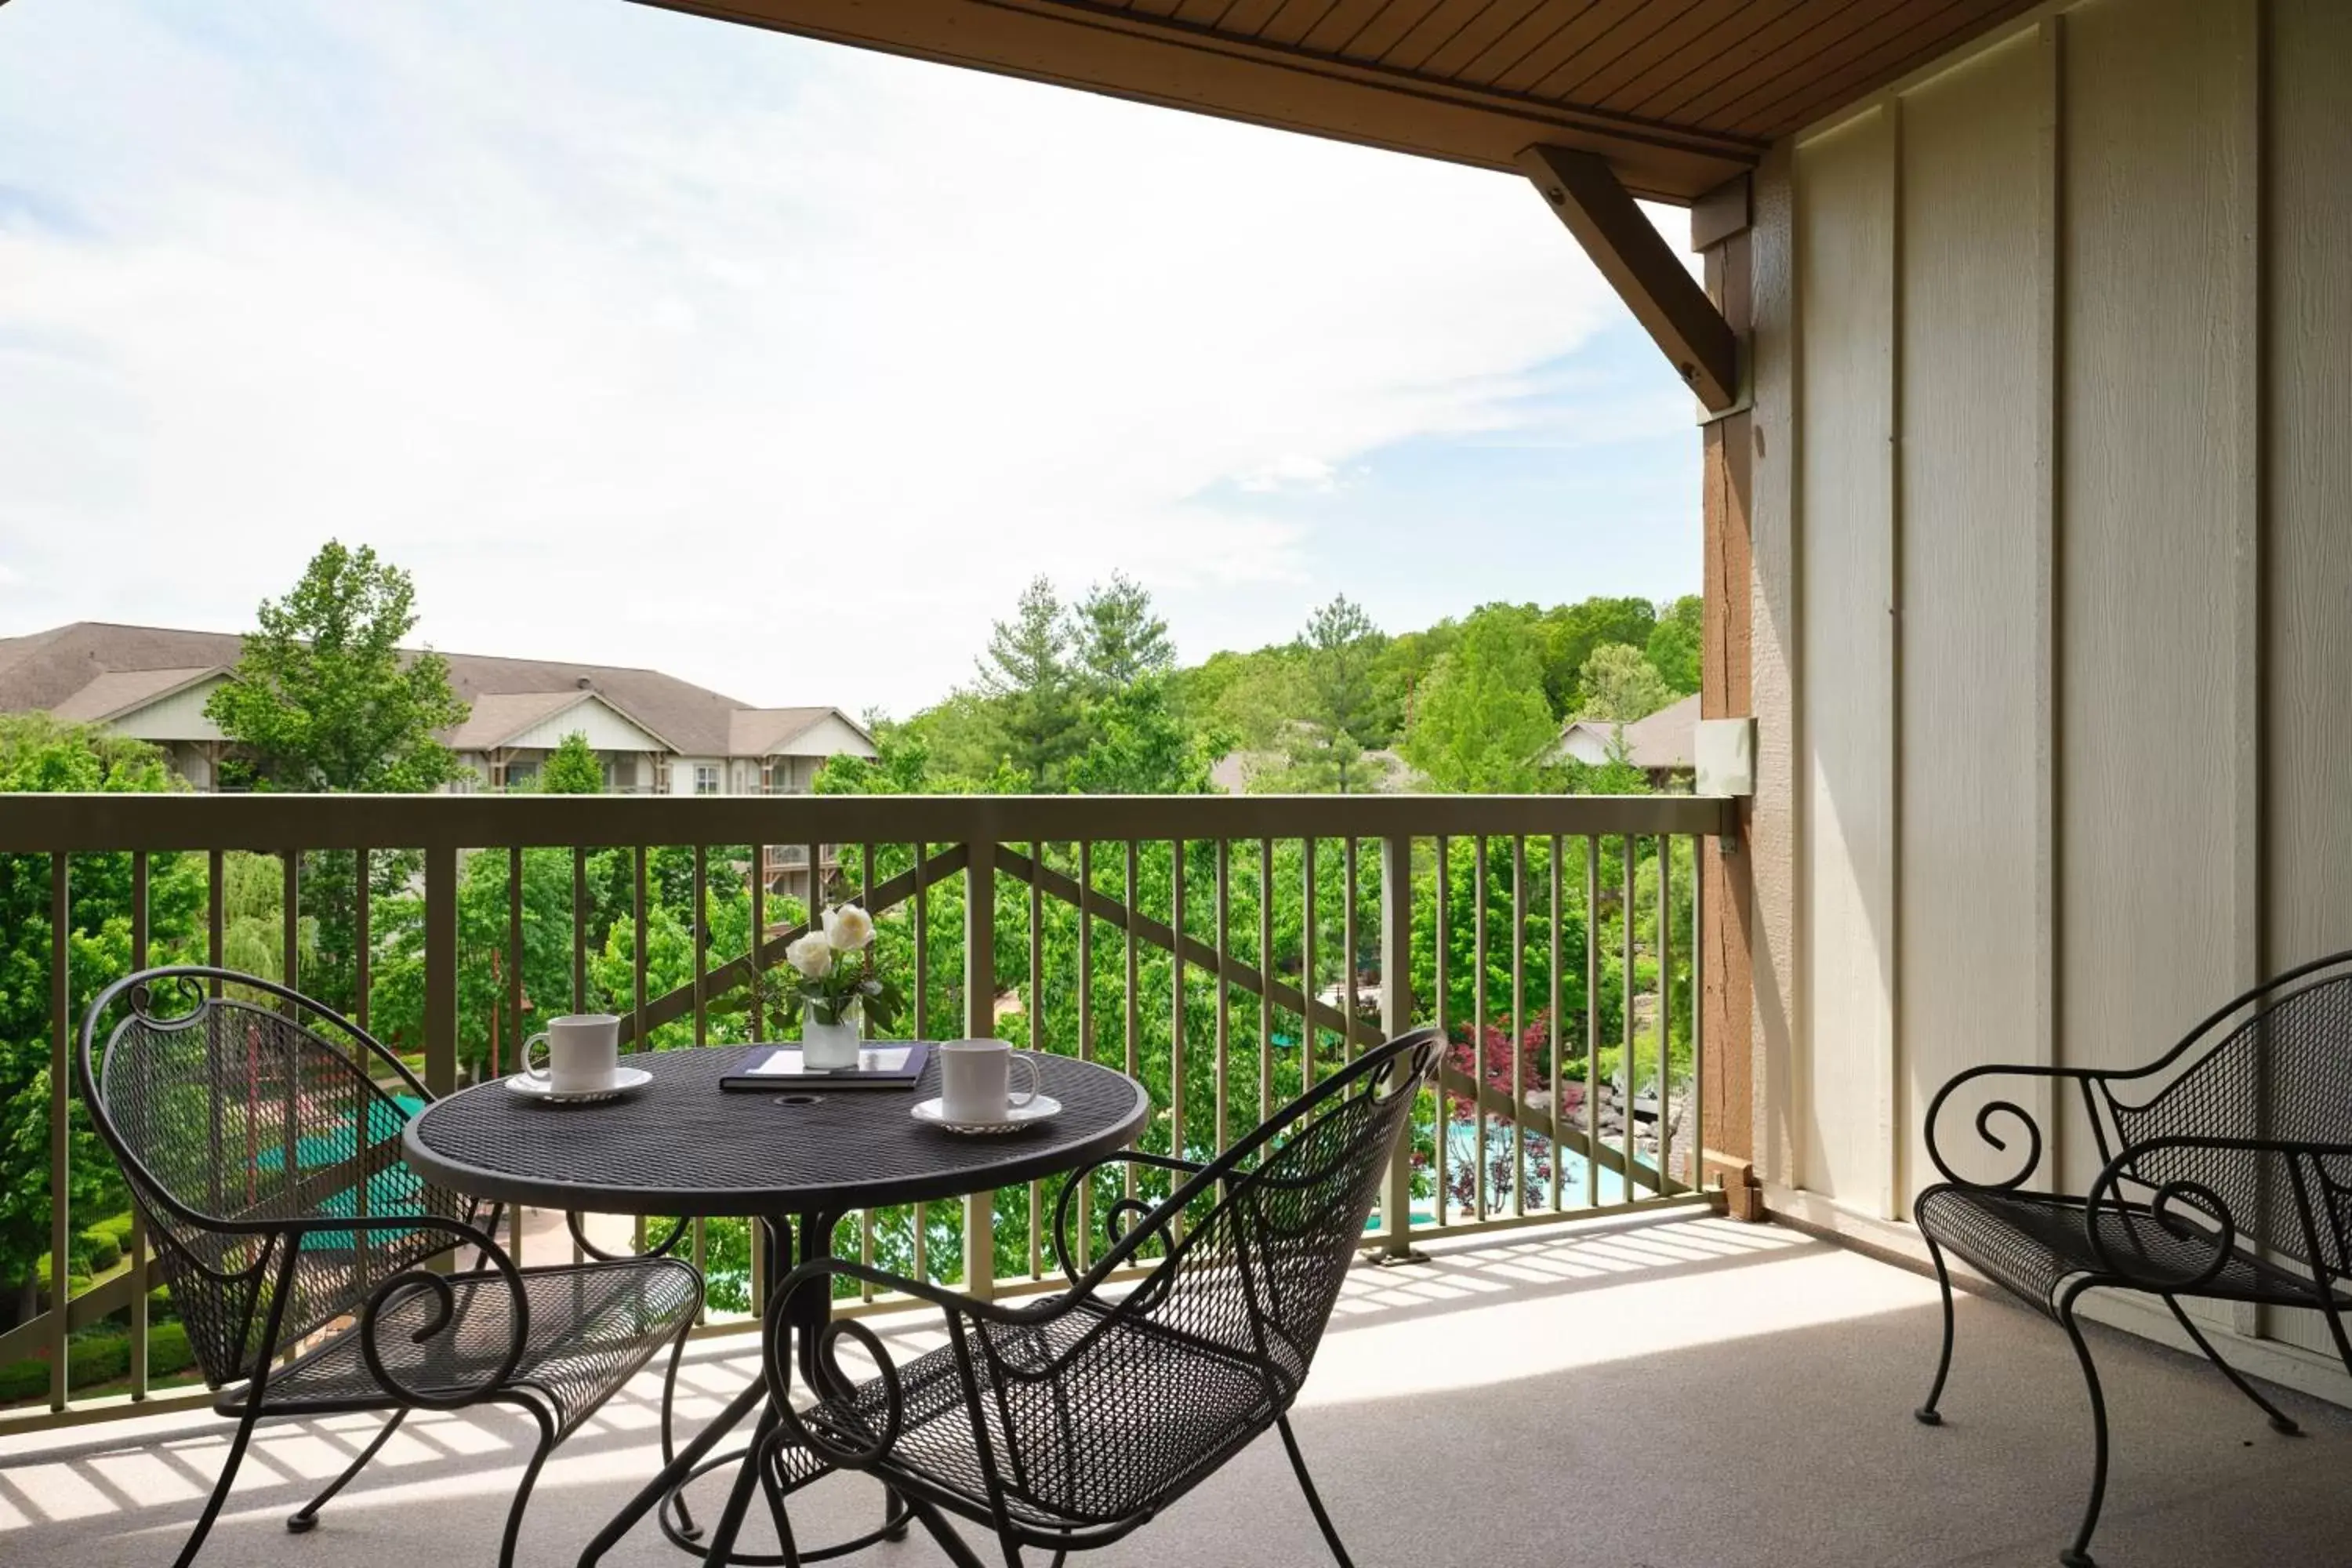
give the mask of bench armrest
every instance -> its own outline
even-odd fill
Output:
[[[1937,1136],[1944,1109],[1957,1089],[1975,1080],[1990,1078],[2074,1081],[2087,1097],[2092,1085],[2121,1075],[2103,1069],[2019,1064],[1979,1066],[1966,1069],[1948,1080],[1931,1100],[1924,1122],[1929,1157],[1946,1180],[1959,1187],[1980,1191],[2011,1191],[2022,1187],[2040,1166],[2046,1143],[2042,1131],[2028,1110],[2012,1099],[1996,1098],[1984,1102],[1973,1118],[1977,1139],[1994,1151],[2008,1153],[2012,1145],[1994,1126],[1995,1118],[2007,1117],[2025,1140],[2024,1154],[2011,1173],[2000,1181],[1986,1182],[1964,1177],[1953,1167]]]

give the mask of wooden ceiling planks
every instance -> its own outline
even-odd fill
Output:
[[[1606,157],[1628,188],[1645,197],[1691,201],[1751,165],[1764,147],[2032,6],[2037,0],[642,0],[672,9],[1493,168],[1510,168],[1520,150],[1536,143],[1579,148]]]

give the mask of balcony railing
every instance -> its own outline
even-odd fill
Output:
[[[1725,826],[1724,803],[1690,797],[765,797],[12,796],[0,816],[0,853],[49,885],[47,922],[5,939],[47,967],[53,1018],[47,1100],[49,1250],[42,1309],[0,1334],[0,1372],[27,1357],[47,1359],[47,1390],[0,1426],[129,1414],[194,1397],[150,1384],[152,1256],[134,1219],[112,1271],[74,1279],[78,1230],[128,1207],[72,1103],[70,1050],[86,1001],[128,965],[196,961],[267,973],[341,1007],[413,1060],[436,1095],[512,1069],[535,1016],[593,1008],[622,1014],[625,1050],[793,1037],[772,982],[810,911],[746,873],[752,865],[819,864],[824,901],[865,904],[911,1002],[896,1032],[919,1038],[981,1033],[1117,1065],[1146,1082],[1156,1108],[1142,1146],[1203,1159],[1367,1045],[1426,1022],[1446,1029],[1450,1051],[1365,1244],[1393,1259],[1427,1237],[1697,1200],[1701,1119],[1697,841]],[[837,1249],[988,1295],[1045,1288],[1050,1195],[1033,1184],[952,1203],[864,1213],[844,1220]],[[767,1289],[744,1222],[693,1221],[691,1255],[711,1278],[713,1331],[760,1310]],[[1134,1171],[1079,1200],[1081,1248],[1101,1244],[1104,1215],[1119,1197],[1154,1194]],[[513,1247],[569,1245],[518,1212]],[[128,1362],[112,1391],[73,1369],[78,1347],[100,1374]]]

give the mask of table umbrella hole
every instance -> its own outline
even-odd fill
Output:
[[[804,1093],[793,1093],[775,1097],[774,1104],[790,1107],[801,1107],[815,1105],[822,1102],[823,1097],[815,1094]]]

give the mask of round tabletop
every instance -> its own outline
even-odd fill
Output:
[[[524,1097],[495,1079],[426,1106],[405,1128],[403,1156],[425,1178],[478,1199],[600,1213],[722,1216],[826,1213],[966,1195],[1076,1168],[1131,1143],[1149,1117],[1149,1096],[1140,1083],[1112,1068],[1067,1058],[1036,1054],[1043,1093],[1061,1101],[1059,1115],[1004,1134],[961,1135],[914,1121],[911,1106],[939,1092],[937,1052],[914,1089],[722,1091],[719,1083],[754,1047],[725,1046],[631,1055],[622,1064],[648,1071],[652,1082],[618,1100],[563,1106]]]

